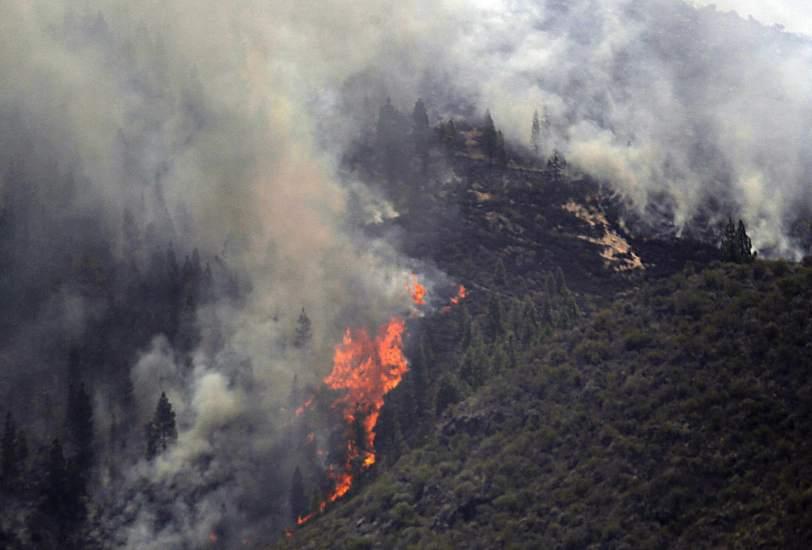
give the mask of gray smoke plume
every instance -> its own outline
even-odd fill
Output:
[[[477,106],[489,106],[496,120],[514,140],[527,144],[533,111],[546,109],[552,124],[546,149],[558,148],[585,171],[607,181],[642,212],[667,207],[678,230],[690,226],[700,212],[713,203],[726,206],[717,215],[740,215],[751,226],[756,246],[776,254],[796,256],[801,252],[789,231],[800,216],[808,216],[811,198],[808,177],[810,164],[809,123],[812,112],[812,89],[806,77],[812,62],[812,42],[805,37],[762,26],[758,22],[673,0],[585,0],[573,2],[504,1],[483,3],[483,7],[470,7],[459,21],[465,33],[447,47],[450,73]]]

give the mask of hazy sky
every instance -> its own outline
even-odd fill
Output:
[[[720,11],[735,11],[744,17],[751,16],[764,24],[771,25],[775,24],[782,25],[789,31],[797,33],[802,33],[812,36],[812,3],[807,0],[692,0],[696,4],[702,6],[715,4]]]

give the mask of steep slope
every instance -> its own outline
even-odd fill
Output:
[[[528,323],[514,318],[504,330],[485,331],[485,348],[507,344],[512,359],[496,365],[495,354],[485,355],[484,386],[465,390],[470,396],[451,407],[434,423],[432,430],[362,484],[352,497],[293,534],[281,547],[302,548],[742,548],[769,547],[799,548],[812,537],[812,473],[808,459],[812,454],[812,319],[812,268],[789,264],[760,262],[744,266],[716,264],[696,273],[692,268],[669,278],[647,283],[638,291],[618,295],[612,303],[569,328],[537,326],[534,336],[509,337]],[[493,313],[474,300],[468,305],[476,322],[487,323]],[[466,362],[438,361],[435,368],[453,372]]]

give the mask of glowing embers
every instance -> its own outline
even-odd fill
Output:
[[[295,415],[297,416],[301,416],[305,411],[307,409],[313,404],[314,398],[312,395],[311,397],[306,400],[304,404],[298,407],[295,411]]]
[[[427,292],[426,287],[421,284],[418,279],[416,275],[413,275],[411,285],[407,287],[410,293],[413,303],[417,306],[421,306],[426,304],[425,299]]]
[[[452,307],[457,305],[461,303],[467,296],[468,292],[465,286],[460,284],[458,287],[457,294],[452,296],[448,304],[441,309],[441,313],[448,313]]]

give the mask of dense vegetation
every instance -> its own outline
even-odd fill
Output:
[[[431,430],[350,498],[295,534],[288,545],[299,548],[598,548],[799,547],[812,536],[812,489],[808,457],[812,455],[812,363],[811,344],[812,268],[781,262],[757,262],[749,265],[717,264],[701,270],[691,269],[615,297],[609,304],[570,327],[517,323],[483,334],[490,353],[472,352],[470,344],[431,366],[467,397],[433,420]],[[471,384],[466,371],[470,354],[476,353],[484,385]],[[488,309],[473,299],[473,325],[494,323]],[[440,384],[433,395],[440,411],[444,393]]]

